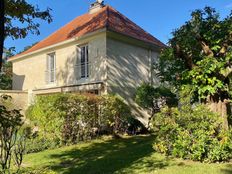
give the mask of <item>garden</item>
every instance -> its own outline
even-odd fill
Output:
[[[214,8],[206,7],[202,10],[197,10],[192,13],[192,18],[181,27],[172,33],[173,37],[169,42],[169,46],[162,51],[160,57],[154,64],[154,70],[158,70],[156,75],[160,82],[159,86],[148,83],[143,83],[137,89],[134,99],[139,106],[150,112],[149,126],[145,127],[138,119],[133,116],[130,106],[119,95],[102,95],[63,93],[37,96],[35,103],[28,108],[24,116],[20,110],[14,107],[11,96],[2,95],[0,99],[0,173],[9,173],[53,174],[58,173],[70,174],[75,173],[141,173],[182,174],[194,173],[227,174],[232,173],[232,137],[231,94],[232,28],[232,14],[222,20]]]

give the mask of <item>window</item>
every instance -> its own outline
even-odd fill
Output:
[[[48,84],[56,82],[55,81],[55,65],[56,67],[55,62],[55,53],[50,53],[52,54],[48,54],[47,57],[47,67],[46,76],[47,82]]]
[[[88,78],[89,76],[89,60],[88,49],[88,45],[87,45],[80,47],[80,49],[81,53],[80,51],[81,63],[81,68],[80,66],[81,72],[81,78]]]

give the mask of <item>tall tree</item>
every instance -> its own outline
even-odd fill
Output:
[[[192,18],[178,29],[173,32],[173,36],[169,42],[170,46],[168,49],[164,50],[160,57],[160,60],[157,67],[158,67],[162,76],[161,77],[163,81],[167,81],[178,87],[182,87],[185,85],[191,85],[196,97],[202,102],[207,103],[212,110],[220,114],[224,120],[224,127],[228,129],[227,112],[227,107],[232,96],[231,89],[232,59],[232,13],[225,18],[221,20],[219,13],[218,14],[214,8],[206,7],[202,10],[196,10],[191,14]]]
[[[4,44],[4,37],[5,39],[4,35],[5,31],[4,25],[5,21],[4,15],[5,11],[5,2],[4,0],[0,0],[0,69],[1,71],[2,63],[3,52]]]
[[[34,5],[29,3],[25,0],[0,0],[0,69],[2,65],[3,48],[6,37],[10,37],[13,39],[24,38],[30,33],[39,35],[39,27],[40,25],[36,19],[46,20],[49,24],[52,20],[52,18],[50,14],[51,9],[49,7],[45,10],[40,10],[37,5]],[[16,26],[15,23],[22,23],[22,25],[20,26]]]

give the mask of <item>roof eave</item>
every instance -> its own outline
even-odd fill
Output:
[[[141,46],[151,49],[155,50],[160,51],[165,48],[166,48],[164,43],[164,47],[160,47],[160,46],[154,43],[139,39],[122,33],[112,30],[108,28],[104,27],[104,28],[98,30],[84,35],[79,37],[72,38],[56,44],[42,48],[38,50],[25,54],[19,55],[14,56],[8,59],[9,62],[12,62],[17,61],[32,55],[37,54],[44,51],[69,44],[75,42],[79,40],[85,39],[92,36],[105,32],[106,32],[112,37],[118,40],[122,39],[122,41],[126,41],[131,40],[130,44],[131,43],[134,44],[138,43]],[[118,37],[118,36],[122,36],[123,37]],[[142,42],[142,46],[141,44]]]
[[[84,35],[79,37],[75,37],[68,40],[66,40],[62,42],[60,42],[56,44],[42,48],[35,51],[30,52],[26,54],[18,55],[17,57],[17,55],[12,57],[7,60],[10,62],[12,62],[17,61],[26,57],[31,56],[50,49],[54,49],[54,48],[62,46],[75,42],[79,40],[85,39],[92,36],[105,32],[106,32],[106,28],[101,28],[103,29],[98,29],[98,30]]]
[[[164,46],[162,47],[154,43],[139,39],[126,34],[124,34],[120,32],[115,31],[111,29],[108,29],[107,32],[108,36],[109,36],[114,39],[130,43],[131,44],[140,46],[146,48],[153,50],[155,50],[159,52],[163,49],[165,49],[167,47],[164,43]]]

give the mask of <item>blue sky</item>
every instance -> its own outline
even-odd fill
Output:
[[[139,0],[105,0],[105,4],[109,4],[147,31],[163,42],[166,43],[171,36],[171,32],[176,28],[180,27],[186,21],[190,18],[190,13],[195,9],[202,8],[206,6],[210,6],[216,8],[220,13],[222,17],[224,17],[229,14],[232,9],[232,0]],[[83,14],[87,12],[91,2],[96,0],[35,0],[30,0],[28,1],[34,4],[38,4],[41,9],[48,7],[52,8],[53,23],[50,24],[40,21],[40,30],[41,34],[39,36],[31,35],[24,39],[12,40],[9,37],[5,42],[5,47],[16,47],[17,52],[21,50],[25,47],[43,39],[76,17]]]

